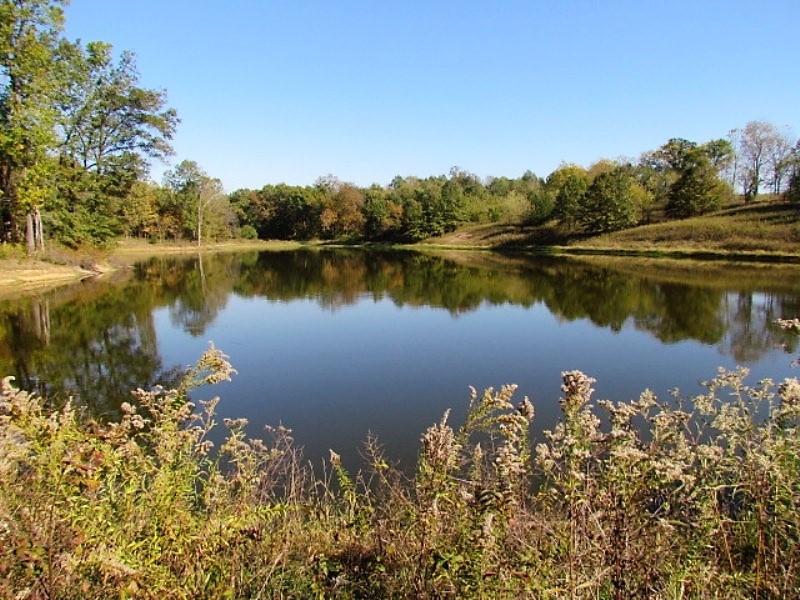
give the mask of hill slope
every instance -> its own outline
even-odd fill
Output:
[[[773,258],[800,258],[800,206],[781,203],[758,204],[733,207],[705,216],[663,222],[597,236],[565,231],[552,223],[541,226],[520,226],[509,224],[488,224],[467,226],[444,236],[428,240],[425,245],[495,249],[514,249],[549,248],[556,251],[573,252],[582,251],[645,254],[724,256],[761,256]]]

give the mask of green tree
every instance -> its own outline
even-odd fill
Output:
[[[369,239],[390,239],[398,235],[402,218],[402,207],[391,200],[391,192],[377,185],[373,185],[364,192],[364,204],[363,208],[364,218],[364,234]]]
[[[204,229],[211,219],[211,217],[227,200],[220,180],[208,176],[195,161],[185,160],[164,175],[164,184],[177,200],[178,205],[184,208],[184,228],[191,226],[193,236],[199,247],[202,243]]]
[[[543,223],[552,216],[555,206],[554,196],[545,189],[544,182],[531,171],[527,170],[520,178],[513,181],[513,190],[524,195],[529,204],[530,208],[527,214],[527,220],[536,224]]]
[[[717,170],[719,177],[723,177],[724,174],[732,168],[735,156],[735,149],[731,141],[720,138],[704,143],[703,148],[711,163]]]
[[[442,176],[423,179],[395,177],[387,192],[392,209],[392,219],[400,218],[400,229],[399,238],[408,241],[416,241],[442,234],[455,228],[462,210],[464,195],[463,181],[459,181],[460,174],[448,179]]]
[[[85,170],[104,175],[111,175],[120,170],[137,170],[149,159],[163,160],[173,152],[169,142],[174,134],[178,119],[176,111],[166,106],[166,91],[140,88],[134,53],[127,51],[123,52],[118,61],[114,63],[111,44],[101,42],[89,42],[84,48],[79,44],[62,44],[62,54],[68,58],[68,85],[59,98],[60,117],[58,123],[61,153],[73,160]]]
[[[52,164],[48,159],[48,153],[54,145],[54,125],[56,113],[51,100],[58,83],[52,75],[54,71],[54,51],[63,25],[63,0],[1,0],[0,5],[0,192],[0,232],[3,240],[16,242],[25,239],[30,254],[43,244],[40,212],[43,203],[49,195]],[[22,233],[19,223],[24,216],[26,233]]]
[[[729,191],[727,185],[719,179],[717,168],[711,161],[705,149],[701,146],[693,149],[686,154],[684,165],[678,179],[670,188],[667,209],[668,214],[673,217],[682,218],[706,213],[718,208]]]
[[[628,166],[617,166],[613,170],[601,172],[594,180],[586,192],[580,211],[580,220],[585,229],[594,233],[600,233],[621,230],[635,225],[638,221],[635,189],[637,185]]]
[[[788,185],[785,194],[785,199],[790,202],[796,203],[800,203],[800,139],[795,144],[790,154],[788,162]]]
[[[576,165],[563,165],[548,176],[545,187],[554,200],[554,208],[553,213],[556,218],[571,229],[577,223],[583,202],[590,183],[589,176],[585,169]]]
[[[150,159],[163,160],[173,151],[169,143],[178,121],[175,109],[167,108],[165,92],[140,88],[133,52],[123,52],[118,61],[113,60],[111,44],[93,41],[85,46],[64,41],[59,46],[60,66],[65,83],[57,97],[58,115],[57,123],[59,166],[59,203],[53,207],[53,228],[66,236],[78,229],[95,233],[86,241],[99,242],[123,231],[127,202],[135,200],[130,196],[135,183],[145,177]],[[107,222],[105,229],[97,228],[95,223],[80,223],[85,219]]]
[[[638,177],[640,182],[653,196],[654,204],[663,208],[668,204],[670,191],[672,187],[690,163],[689,154],[697,148],[697,143],[681,138],[672,138],[654,151],[646,152],[641,156],[638,167]]]
[[[158,236],[158,207],[159,189],[157,185],[149,182],[137,181],[132,187],[122,208],[122,222],[125,235],[131,237],[143,237],[148,238]]]

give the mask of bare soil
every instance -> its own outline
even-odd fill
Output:
[[[0,299],[32,291],[37,291],[75,282],[99,274],[95,271],[87,270],[77,266],[59,265],[38,260],[18,259],[5,259],[0,261]]]

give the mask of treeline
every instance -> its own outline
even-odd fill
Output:
[[[739,191],[749,203],[765,191],[773,196],[800,202],[800,146],[789,133],[763,121],[754,121],[722,138],[702,144],[676,138],[634,160],[603,160],[587,168],[565,163],[544,179],[528,171],[519,178],[495,177],[484,179],[455,166],[448,175],[397,177],[386,186],[375,184],[365,189],[327,175],[311,186],[267,185],[259,190],[239,190],[227,196],[220,181],[208,175],[193,161],[185,160],[167,173],[160,184],[148,181],[149,163],[172,155],[171,141],[179,121],[176,111],[167,105],[166,92],[141,87],[134,54],[126,51],[116,56],[110,43],[71,41],[63,36],[65,0],[0,0],[0,242],[25,243],[29,254],[44,249],[45,236],[68,246],[97,245],[119,236],[201,241],[205,238],[349,239],[395,241],[415,241],[445,233],[465,223],[550,224],[568,235],[613,231],[660,219],[686,217],[714,210]]]
[[[639,160],[601,160],[588,168],[565,163],[544,179],[528,171],[519,178],[491,177],[485,180],[455,166],[447,176],[417,177],[397,177],[387,186],[358,187],[331,176],[319,179],[314,186],[267,185],[260,190],[238,190],[229,197],[243,234],[253,237],[287,239],[330,239],[353,238],[371,240],[414,241],[447,233],[466,223],[500,222],[535,225],[551,223],[567,234],[592,234],[615,231],[658,220],[687,217],[711,212],[734,198],[735,190],[741,190],[745,201],[752,202],[766,189],[772,197],[800,201],[800,144],[767,122],[750,122],[741,130],[732,130],[728,139],[718,139],[702,144],[674,137],[657,149],[643,153]]]

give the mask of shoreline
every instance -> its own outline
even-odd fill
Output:
[[[279,251],[310,247],[322,247],[375,246],[371,244],[362,244],[249,240],[223,242],[198,246],[188,243],[169,243],[157,244],[128,240],[124,240],[90,268],[76,265],[60,264],[37,258],[0,258],[0,300],[19,294],[39,293],[92,278],[105,276],[120,270],[127,269],[140,260],[155,256],[170,255],[187,255],[197,253],[237,252],[250,250]],[[800,254],[773,253],[768,251],[754,252],[722,252],[717,249],[652,247],[648,249],[635,247],[623,248],[618,245],[597,246],[537,246],[509,244],[498,247],[485,245],[476,240],[473,244],[463,237],[456,243],[451,239],[427,240],[416,244],[402,245],[404,249],[420,251],[465,252],[518,252],[581,257],[602,256],[622,258],[644,258],[652,260],[694,260],[714,262],[720,261],[796,265],[800,262]]]
[[[73,284],[92,277],[102,274],[102,269],[90,270],[77,266],[55,264],[38,259],[0,259],[0,299],[20,294],[46,291],[65,285]]]

